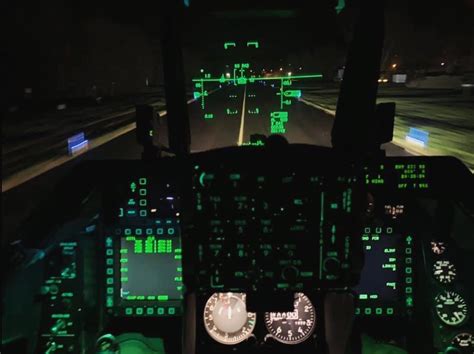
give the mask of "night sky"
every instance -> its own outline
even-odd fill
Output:
[[[34,87],[35,97],[85,96],[94,84],[109,93],[112,81],[117,93],[130,93],[139,91],[147,79],[151,86],[162,82],[159,66],[161,53],[160,44],[160,2],[138,1],[124,5],[116,1],[84,1],[66,2],[58,0],[40,1],[14,2],[8,10],[9,27],[6,49],[8,67],[7,90],[11,99],[22,94],[25,87]],[[216,49],[223,41],[257,37],[266,45],[265,51],[252,59],[264,66],[278,66],[293,61],[328,72],[344,64],[344,58],[356,12],[348,0],[347,8],[339,16],[322,10],[306,11],[299,20],[272,17],[251,19],[249,24],[238,18],[199,20],[186,19],[183,42],[189,71],[193,71],[204,63],[213,64],[212,60],[231,61]],[[446,70],[474,70],[474,0],[454,0],[450,1],[432,0],[388,1],[386,39],[383,66],[396,61],[400,69],[436,71],[441,62],[446,62]],[[253,6],[248,9],[258,12]]]

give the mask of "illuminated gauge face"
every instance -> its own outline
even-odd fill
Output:
[[[474,336],[470,333],[460,333],[453,338],[451,342],[451,345],[458,349],[462,353],[468,353],[470,354],[474,352]]]
[[[268,331],[274,339],[282,343],[289,344],[297,344],[306,340],[314,331],[316,323],[316,316],[314,307],[308,297],[302,293],[295,294],[294,308],[294,312],[275,312],[265,313],[265,324]]]
[[[446,291],[438,295],[435,299],[436,312],[441,321],[447,325],[454,326],[458,326],[464,323],[468,316],[468,306],[465,300],[458,294],[450,291]]]
[[[254,329],[256,321],[256,314],[246,312],[246,295],[243,293],[232,293],[214,293],[208,300],[204,309],[204,324],[208,333],[213,339],[222,344],[231,345],[239,343],[245,340],[250,336]]]
[[[443,254],[444,253],[446,249],[446,244],[445,246],[444,242],[432,241],[431,244],[431,249],[434,254],[439,255]]]
[[[436,280],[443,284],[449,284],[451,283],[455,280],[456,276],[456,269],[454,265],[450,262],[446,260],[439,260],[441,261],[436,261],[433,267],[433,274]]]

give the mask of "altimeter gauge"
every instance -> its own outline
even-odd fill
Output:
[[[265,313],[265,324],[268,331],[273,338],[278,341],[285,344],[297,344],[302,342],[309,338],[314,331],[316,324],[316,311],[309,298],[302,293],[295,293],[294,310],[291,312],[269,312]]]

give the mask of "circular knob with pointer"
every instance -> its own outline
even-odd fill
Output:
[[[323,262],[323,270],[330,276],[336,279],[340,277],[341,267],[340,262],[337,258],[333,257],[327,257]]]
[[[296,267],[292,266],[287,266],[282,269],[281,274],[282,278],[290,283],[295,283],[297,280],[299,275],[299,271]]]

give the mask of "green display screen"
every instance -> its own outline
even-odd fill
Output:
[[[413,302],[412,245],[412,236],[405,236],[390,227],[366,227],[362,236],[365,258],[365,263],[359,284],[355,289],[359,298],[359,305],[357,309],[357,314],[364,315],[398,315],[408,308],[413,306]]]
[[[164,235],[156,236],[152,235],[144,236],[125,236],[121,238],[120,247],[120,296],[123,300],[132,301],[169,301],[182,299],[182,277],[181,254],[181,243],[175,227],[170,226],[163,228]]]

